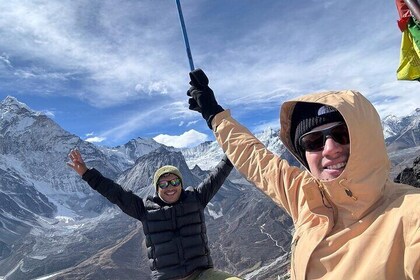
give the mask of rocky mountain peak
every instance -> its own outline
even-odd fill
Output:
[[[26,104],[19,101],[14,97],[12,96],[7,96],[0,104],[0,110],[3,116],[6,113],[20,114],[24,114],[39,115],[42,113],[38,112],[37,112],[29,108]]]
[[[113,148],[105,147],[98,147],[101,151],[109,157],[112,161],[116,163],[120,170],[125,170],[131,167],[135,162],[138,158],[162,146],[162,144],[157,143],[155,140],[138,137],[139,138],[132,139],[125,144]]]
[[[7,96],[0,104],[0,137],[10,133],[16,135],[27,133],[31,131],[31,127],[43,127],[48,129],[52,126],[55,126],[58,130],[63,130],[44,114],[40,112],[35,111],[31,109],[25,104],[18,101],[15,97]]]
[[[27,107],[27,105],[17,100],[18,99],[12,96],[6,96],[6,98],[0,103],[4,106],[11,106],[13,105],[21,107],[26,107],[29,111],[29,107]]]
[[[187,187],[190,185],[195,186],[199,183],[198,179],[194,176],[188,167],[181,152],[177,151],[172,151],[162,146],[138,158],[133,167],[125,171],[117,180],[122,186],[139,194],[144,197],[154,191],[154,187],[152,186],[153,176],[157,169],[165,165],[172,165],[177,167],[183,176],[183,181]]]

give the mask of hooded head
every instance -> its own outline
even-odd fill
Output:
[[[303,118],[298,117],[297,112],[304,114],[300,109],[318,104],[319,108],[325,105],[329,105],[337,110],[345,121],[349,135],[349,157],[344,171],[335,179],[323,182],[323,188],[335,204],[347,209],[353,218],[361,217],[383,194],[385,183],[389,177],[390,163],[385,144],[381,121],[379,115],[371,102],[358,92],[352,90],[330,91],[306,95],[283,103],[280,114],[280,138],[288,150],[304,165],[304,159],[295,147],[295,141],[298,125]],[[310,178],[312,174],[302,173],[302,178]],[[316,111],[306,117],[318,116],[318,109]],[[297,105],[302,103],[308,103],[308,105]]]
[[[342,115],[333,107],[317,103],[308,103],[298,102],[295,107],[291,118],[291,122],[290,133],[293,144],[295,149],[298,154],[300,160],[308,169],[308,166],[305,155],[305,151],[300,147],[299,142],[299,138],[304,134],[319,126],[330,123],[337,122],[344,122]]]

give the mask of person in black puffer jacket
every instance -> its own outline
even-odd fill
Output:
[[[176,166],[167,165],[158,169],[154,175],[153,183],[156,189],[156,194],[144,200],[130,191],[124,190],[120,185],[105,177],[94,168],[88,169],[79,151],[75,149],[70,152],[68,165],[76,171],[88,184],[111,202],[117,205],[126,214],[141,221],[143,225],[143,230],[146,237],[146,243],[150,266],[152,279],[216,279],[241,279],[227,273],[213,269],[213,264],[210,254],[206,232],[204,213],[205,207],[220,188],[231,171],[233,166],[225,155],[221,161],[204,181],[196,188],[190,187],[183,189],[182,175]]]

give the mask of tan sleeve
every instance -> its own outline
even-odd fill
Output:
[[[302,170],[296,167],[291,167],[287,161],[274,154],[270,151],[246,128],[231,117],[229,109],[216,115],[213,119],[212,124],[215,135],[217,141],[238,171],[249,181],[253,183],[276,203],[280,205],[290,214],[294,221],[297,221],[299,188]]]
[[[412,214],[407,216],[411,218],[407,228],[404,231],[413,233],[407,237],[408,243],[405,250],[404,263],[405,271],[408,279],[420,279],[420,220],[419,218],[420,208],[418,203],[415,203],[410,210]]]

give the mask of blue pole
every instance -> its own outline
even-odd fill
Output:
[[[182,12],[181,5],[179,0],[176,0],[177,7],[181,25],[182,30],[185,44],[186,48],[187,55],[189,60],[190,69],[192,72],[195,68],[193,62],[192,56],[187,33],[186,29]]]

